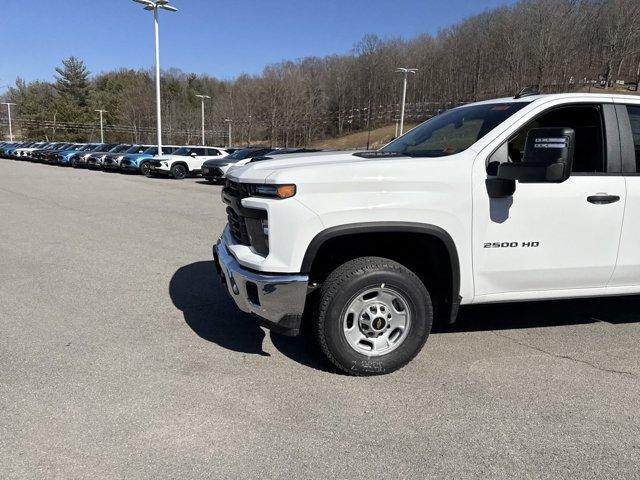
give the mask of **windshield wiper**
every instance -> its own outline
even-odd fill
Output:
[[[364,151],[362,152],[357,152],[352,155],[357,156],[363,158],[371,158],[369,159],[378,158],[388,158],[408,156],[410,155],[398,152],[373,151]]]

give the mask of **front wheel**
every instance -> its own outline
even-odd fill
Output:
[[[146,175],[144,176],[149,176],[150,170],[150,166],[149,162],[142,162],[140,165],[140,170],[141,174]]]
[[[180,164],[176,165],[173,165],[170,170],[171,176],[175,179],[184,179],[187,175],[187,170],[185,166]]]
[[[433,311],[430,295],[421,280],[410,270],[395,261],[378,257],[363,257],[348,262],[333,271],[322,286],[314,322],[314,332],[321,349],[330,362],[349,375],[373,375],[390,373],[404,366],[418,354],[429,336],[433,320]]]

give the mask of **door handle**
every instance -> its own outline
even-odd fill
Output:
[[[587,202],[598,205],[615,203],[620,200],[620,197],[616,195],[609,195],[604,194],[600,195],[593,195],[587,197]]]

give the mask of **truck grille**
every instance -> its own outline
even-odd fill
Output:
[[[149,162],[151,166],[155,167],[159,167],[161,166],[161,162],[158,160],[153,160]]]
[[[241,201],[250,196],[249,189],[249,185],[228,180],[222,191],[222,200],[228,205],[227,210],[228,223],[231,234],[238,243],[250,246],[253,251],[261,255],[267,256],[269,252],[268,240],[261,223],[268,218],[266,211],[262,210],[243,207]]]
[[[247,231],[245,219],[237,214],[231,207],[227,207],[227,215],[229,227],[232,234],[235,240],[242,244],[246,245],[250,245],[250,241],[249,236]]]

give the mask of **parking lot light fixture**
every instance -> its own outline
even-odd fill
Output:
[[[158,156],[162,155],[162,142],[161,105],[160,82],[160,65],[159,42],[159,36],[158,13],[159,9],[166,10],[172,12],[177,12],[178,10],[174,7],[170,5],[168,0],[132,0],[135,2],[144,5],[144,10],[153,11],[154,17],[155,51],[156,88],[157,125]]]
[[[99,112],[100,120],[100,127],[101,139],[101,143],[105,144],[104,143],[104,138],[103,119],[103,114],[107,112],[108,111],[99,109],[94,111]]]
[[[204,103],[205,99],[210,99],[211,97],[207,95],[203,95],[197,94],[195,96],[201,99],[201,106],[202,128],[202,144],[204,147],[205,143],[205,120],[204,107]]]
[[[415,68],[408,68],[400,67],[402,68],[397,68],[396,72],[402,73],[404,77],[403,82],[403,88],[401,108],[399,136],[403,136],[404,123],[405,107],[406,97],[407,83],[407,79],[409,74],[414,74],[419,70]]]
[[[12,121],[11,116],[11,107],[12,105],[16,105],[15,103],[7,102],[3,102],[2,104],[7,106],[8,113],[9,133],[10,142],[13,142]]]

